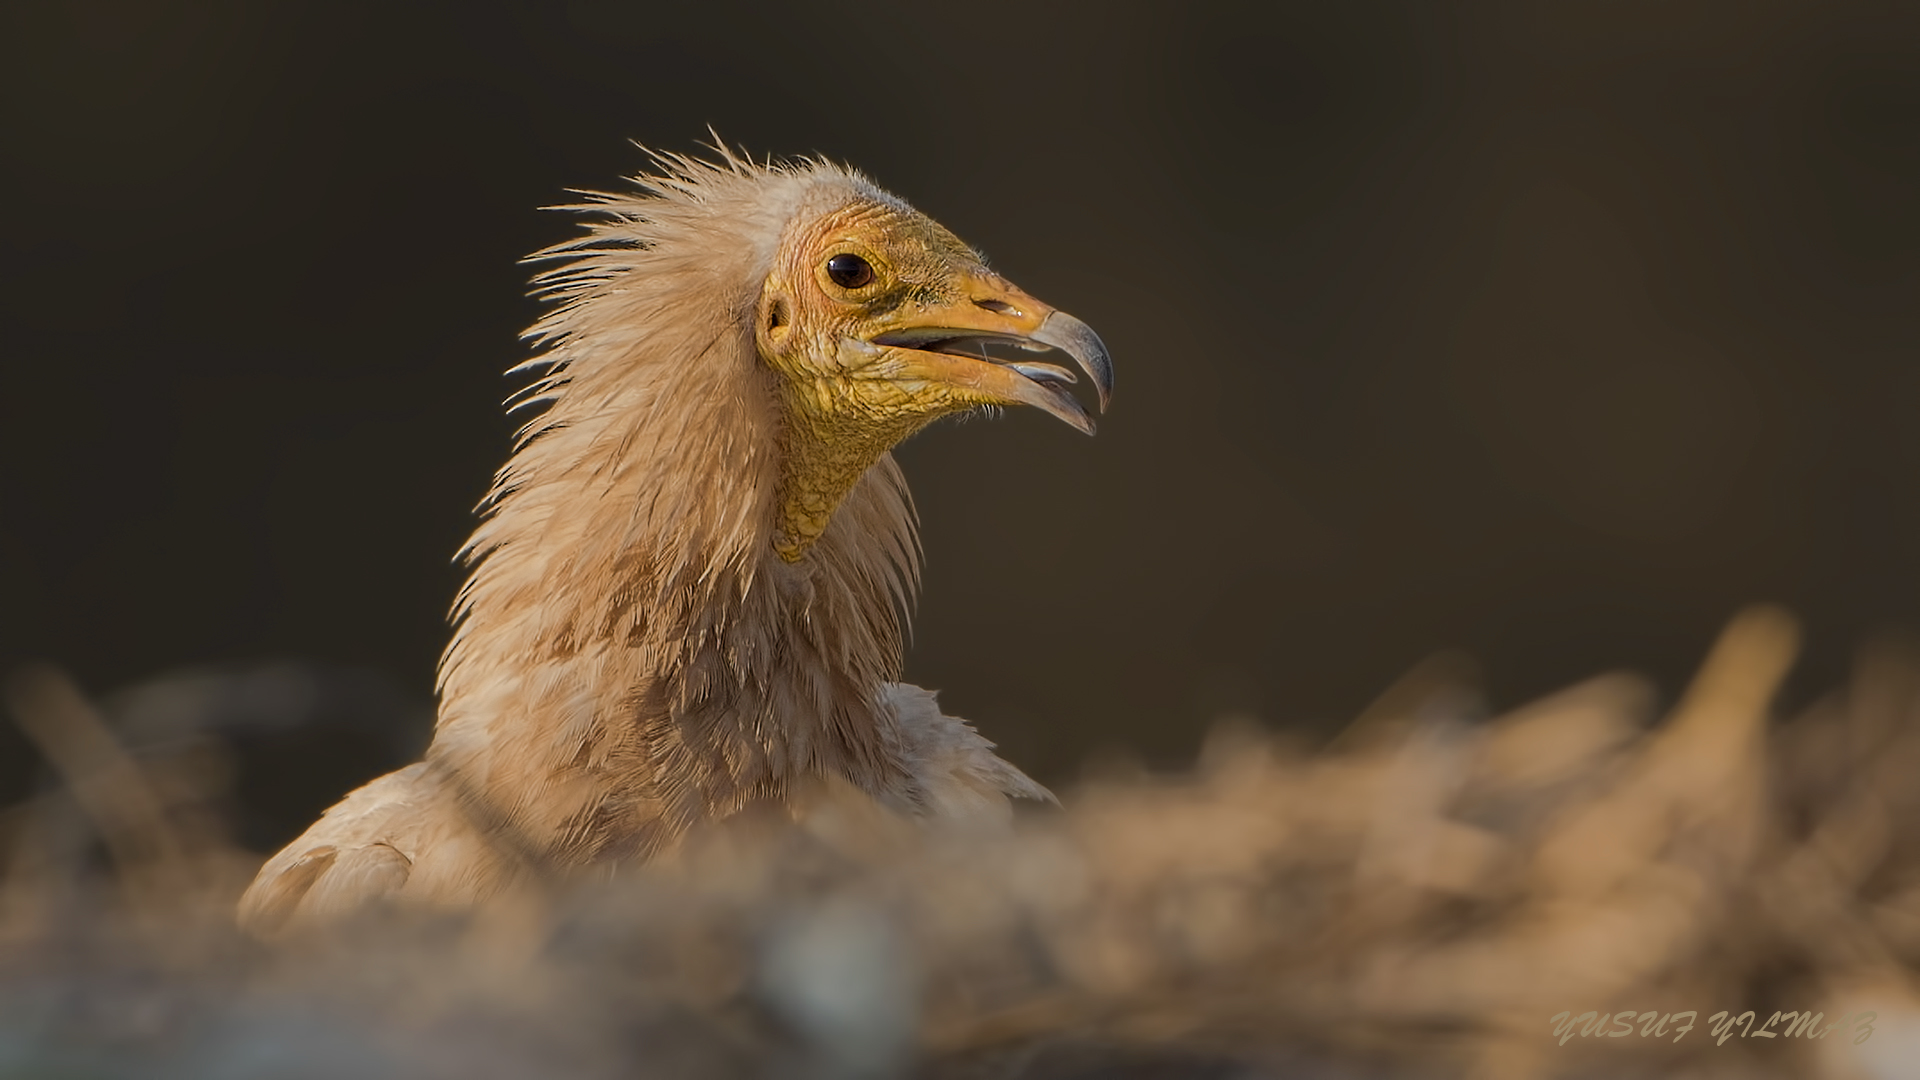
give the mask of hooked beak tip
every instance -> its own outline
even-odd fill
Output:
[[[1064,312],[1055,310],[1049,314],[1039,329],[1030,335],[1031,340],[1066,352],[1087,374],[1095,387],[1100,411],[1104,414],[1109,404],[1114,382],[1113,366],[1107,349],[1097,334],[1084,322]]]

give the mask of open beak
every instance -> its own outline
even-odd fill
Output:
[[[969,278],[960,301],[905,310],[901,323],[871,336],[868,344],[888,350],[887,377],[899,383],[939,383],[980,404],[1031,405],[1091,435],[1096,425],[1070,389],[1079,377],[1069,368],[1035,359],[998,357],[987,353],[990,345],[1011,346],[1026,353],[1064,352],[1088,377],[1096,391],[1099,408],[1104,413],[1113,387],[1113,369],[1107,350],[1095,332],[1079,319],[1039,302],[1002,280],[984,276]]]

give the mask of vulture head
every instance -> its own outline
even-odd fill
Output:
[[[1094,424],[1067,388],[1078,379],[1068,368],[1034,359],[995,359],[985,346],[1006,345],[1026,352],[1064,351],[1092,378],[1103,409],[1112,385],[1111,365],[1099,339],[1083,322],[1043,304],[987,268],[977,254],[941,225],[852,176],[816,166],[811,176],[819,204],[793,216],[783,230],[755,307],[755,339],[759,356],[777,380],[780,420],[785,434],[781,501],[774,547],[788,561],[799,559],[822,532],[843,494],[884,452],[935,418],[952,413],[998,405],[1032,405],[1091,435]]]
[[[815,780],[846,784],[903,813],[931,817],[1005,814],[1008,796],[1047,797],[962,721],[942,715],[929,692],[896,682],[919,566],[913,507],[889,449],[939,416],[996,406],[1032,405],[1089,434],[1094,425],[1073,391],[1078,367],[1104,409],[1114,378],[1105,348],[1087,325],[1019,290],[949,231],[856,173],[823,161],[762,165],[723,150],[714,162],[664,154],[632,193],[589,193],[585,235],[538,253],[537,291],[553,305],[528,333],[540,354],[517,370],[533,376],[517,407],[537,408],[496,479],[464,554],[474,569],[455,606],[456,630],[441,663],[436,734],[425,761],[356,790],[265,866],[242,904],[242,918],[262,933],[385,897],[464,904],[520,876],[649,857],[673,847],[688,830],[759,804],[790,807]]]

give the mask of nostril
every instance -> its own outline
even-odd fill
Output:
[[[1018,316],[1023,314],[1018,308],[1007,302],[996,299],[974,299],[975,306],[1000,314]]]

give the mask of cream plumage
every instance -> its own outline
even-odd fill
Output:
[[[898,683],[907,609],[918,586],[918,545],[910,496],[888,449],[939,415],[999,404],[1032,404],[1090,432],[1066,369],[1035,360],[989,358],[983,343],[1066,351],[1091,378],[1104,406],[1112,370],[1095,334],[1001,279],[952,234],[854,173],[821,161],[762,166],[725,151],[712,163],[665,155],[637,194],[593,195],[588,235],[535,256],[558,264],[535,281],[556,306],[528,334],[541,348],[527,400],[544,408],[522,431],[464,554],[475,568],[457,603],[455,633],[440,665],[437,731],[424,761],[357,789],[265,866],[241,903],[242,922],[263,934],[332,917],[378,898],[457,904],[480,900],[524,875],[548,875],[666,852],[691,828],[762,803],[789,808],[813,782],[844,782],[905,815],[1005,817],[1008,797],[1049,797],[961,721],[941,714],[928,691]]]

